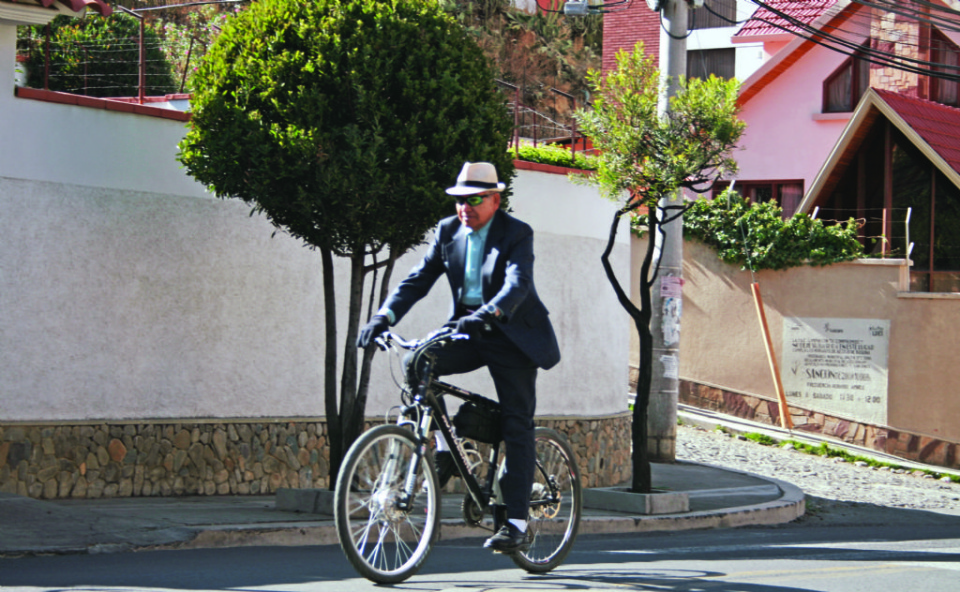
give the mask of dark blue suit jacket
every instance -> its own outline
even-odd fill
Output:
[[[482,289],[484,303],[496,305],[503,312],[502,321],[498,325],[505,335],[540,368],[549,369],[560,361],[560,353],[556,337],[546,308],[539,298],[533,280],[533,232],[530,226],[499,209],[492,219],[486,240],[482,268]],[[467,231],[456,216],[452,216],[441,221],[437,226],[433,240],[425,257],[397,287],[383,305],[392,312],[397,323],[413,305],[427,294],[437,279],[443,274],[447,276],[453,296],[450,317],[452,321],[463,290]]]

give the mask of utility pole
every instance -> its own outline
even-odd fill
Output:
[[[679,345],[682,298],[683,219],[673,207],[683,207],[683,195],[681,190],[673,195],[665,196],[660,201],[662,219],[678,216],[674,220],[662,226],[663,235],[650,236],[655,242],[654,256],[659,262],[659,274],[653,287],[651,328],[653,339],[651,389],[647,415],[648,431],[647,443],[649,459],[654,462],[673,462],[676,458],[676,434],[679,388]],[[659,67],[661,74],[661,93],[658,109],[659,117],[668,117],[670,113],[669,100],[678,92],[680,76],[686,76],[686,42],[688,23],[688,1],[701,6],[703,0],[646,0],[653,10],[659,10],[662,23],[659,46]]]

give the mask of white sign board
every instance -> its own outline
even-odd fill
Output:
[[[888,372],[887,363],[890,320],[812,318],[788,318],[784,317],[782,383],[789,403],[808,409],[876,425],[886,425]]]

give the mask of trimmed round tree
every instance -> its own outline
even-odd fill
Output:
[[[454,212],[452,199],[442,190],[453,183],[464,161],[494,162],[503,180],[513,177],[513,164],[506,149],[512,125],[503,97],[497,91],[492,71],[473,39],[432,0],[260,0],[230,20],[194,75],[193,118],[179,156],[189,173],[222,198],[241,198],[275,225],[320,251],[323,267],[326,317],[325,406],[331,445],[331,476],[345,451],[362,429],[372,348],[366,352],[360,365],[355,347],[367,273],[383,267],[369,287],[372,300],[382,301],[394,260],[422,240],[440,217]],[[339,398],[336,378],[337,346],[333,267],[334,255],[351,259],[350,300]]]

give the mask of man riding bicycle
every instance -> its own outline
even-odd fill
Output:
[[[395,289],[378,312],[361,331],[357,344],[362,349],[404,316],[414,304],[425,296],[439,277],[446,274],[453,296],[449,325],[471,337],[434,350],[436,376],[464,373],[486,366],[491,374],[502,409],[501,428],[506,448],[507,469],[499,484],[507,507],[507,522],[483,546],[504,553],[513,553],[527,546],[526,526],[535,462],[534,421],[537,368],[549,369],[560,361],[560,352],[548,312],[538,296],[533,281],[533,231],[529,225],[500,210],[500,193],[504,188],[492,163],[464,163],[455,185],[445,190],[457,200],[457,215],[440,221],[425,257]],[[450,451],[439,450],[435,458],[442,485],[451,477],[455,467]]]

